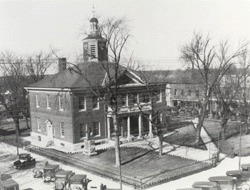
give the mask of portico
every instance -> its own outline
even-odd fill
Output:
[[[136,137],[139,139],[143,137],[141,136],[147,136],[151,138],[153,138],[152,127],[151,118],[152,120],[152,114],[144,114],[144,116],[142,113],[134,115],[129,114],[125,115],[124,114],[120,115],[118,115],[118,131],[120,132],[120,136],[126,138],[130,142],[132,139],[132,137]],[[114,130],[113,125],[113,120],[111,116],[108,116],[107,119],[107,135],[108,139],[111,139],[112,134]]]

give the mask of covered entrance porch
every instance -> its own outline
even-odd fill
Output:
[[[129,143],[132,139],[133,138],[137,138],[139,139],[143,137],[141,136],[147,136],[153,139],[152,126],[151,122],[152,116],[151,114],[139,114],[135,115],[121,114],[122,115],[118,115],[117,121],[118,131],[121,137],[126,138],[128,138],[127,139]],[[110,116],[111,117],[107,117],[107,127],[108,139],[111,139],[112,135],[114,132],[113,118]]]

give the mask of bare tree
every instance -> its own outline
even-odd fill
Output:
[[[196,137],[195,144],[199,143],[201,129],[206,115],[207,109],[209,102],[209,100],[215,88],[221,80],[221,79],[234,63],[233,61],[238,57],[243,54],[247,45],[246,43],[238,45],[235,51],[230,51],[229,41],[222,42],[218,45],[213,45],[209,36],[205,37],[201,34],[194,33],[194,35],[191,42],[185,45],[181,49],[181,57],[185,62],[189,62],[193,67],[198,69],[201,80],[200,82],[203,83],[203,89],[204,93],[201,101],[201,107],[200,112],[198,118],[199,120],[196,131]]]
[[[9,115],[12,117],[16,124],[20,121],[17,119],[21,116],[25,116],[27,128],[30,128],[28,120],[29,116],[29,105],[28,96],[24,88],[26,86],[31,83],[37,82],[38,81],[45,77],[45,74],[50,65],[56,61],[52,58],[52,53],[47,54],[40,52],[39,54],[31,56],[18,56],[13,53],[7,52],[6,53],[2,52],[1,57],[1,67],[3,71],[3,77],[1,93],[1,102],[4,106]],[[20,133],[19,126],[18,124],[17,129],[18,134]]]
[[[101,23],[98,28],[100,44],[102,53],[108,55],[108,58],[97,56],[92,55],[84,52],[85,64],[82,68],[81,64],[76,65],[72,64],[70,69],[82,76],[89,85],[89,88],[94,95],[98,97],[99,101],[103,102],[109,109],[108,110],[112,117],[113,121],[115,141],[115,165],[120,168],[120,185],[121,183],[121,166],[120,149],[119,130],[117,118],[118,110],[118,96],[121,83],[120,77],[126,72],[127,68],[121,65],[122,54],[125,48],[125,46],[130,36],[128,28],[126,24],[125,18],[115,19],[117,18],[108,18]],[[97,59],[105,73],[105,77],[100,79],[103,81],[100,83],[93,84],[90,74],[86,73],[86,69],[82,69],[92,63],[87,63],[88,57],[92,57],[93,59]],[[100,77],[99,75],[94,77]],[[122,184],[121,187],[122,190]]]
[[[58,60],[54,59],[53,53],[43,53],[42,51],[38,54],[32,55],[27,57],[26,67],[27,75],[30,76],[34,83],[44,78],[46,72],[51,65],[57,61]]]
[[[249,52],[245,50],[244,54],[241,55],[239,59],[239,67],[237,75],[239,89],[237,91],[237,99],[239,103],[238,103],[240,118],[241,116],[241,121],[245,124],[246,130],[245,132],[248,133],[249,131],[249,120],[250,114],[249,116],[250,111],[249,96],[249,79],[250,75],[249,66],[250,68]]]
[[[236,78],[236,75],[231,75],[233,74],[229,73],[225,76],[229,80],[228,82],[223,84],[219,83],[215,88],[213,93],[216,100],[215,102],[218,106],[216,110],[214,110],[215,114],[219,114],[221,127],[220,128],[220,138],[221,136],[223,141],[224,141],[226,137],[226,131],[228,127],[228,122],[231,117],[235,114],[234,112],[237,102],[237,98],[238,90],[240,90],[240,86],[238,80],[238,78]]]
[[[168,124],[169,124],[165,116],[166,116],[166,102],[163,100],[159,100],[164,98],[162,96],[162,91],[164,91],[165,87],[165,84],[163,90],[159,90],[159,88],[162,81],[163,83],[165,78],[166,80],[167,78],[170,73],[169,71],[139,71],[141,77],[145,82],[147,91],[147,95],[149,96],[151,108],[152,108],[151,113],[151,115],[148,115],[148,111],[144,111],[143,109],[143,105],[139,102],[137,102],[137,105],[144,118],[148,121],[149,121],[152,126],[153,131],[152,132],[158,137],[159,143],[159,156],[162,156],[163,152],[163,139],[165,132],[166,134]],[[164,78],[163,78],[159,75],[163,75]]]

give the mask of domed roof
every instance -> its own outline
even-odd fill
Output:
[[[90,22],[94,22],[98,23],[98,19],[94,17],[90,19]]]

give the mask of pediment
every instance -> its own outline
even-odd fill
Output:
[[[139,86],[144,85],[144,83],[141,79],[141,78],[131,71],[126,70],[122,75],[121,74],[117,80],[117,84],[120,86]]]

